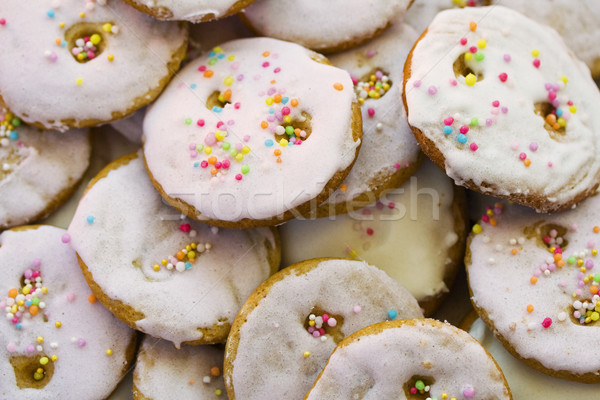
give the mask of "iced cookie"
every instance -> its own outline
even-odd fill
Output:
[[[146,336],[142,342],[137,358],[134,374],[133,394],[134,400],[172,400],[187,399],[210,400],[217,398],[227,400],[222,373],[224,353],[222,347],[210,346],[183,346],[179,349],[174,348],[172,343]]]
[[[361,150],[352,170],[341,185],[318,210],[318,215],[323,216],[346,212],[350,202],[374,202],[387,189],[398,187],[411,176],[418,166],[420,159],[420,150],[407,122],[398,91],[401,86],[403,65],[407,55],[417,38],[416,32],[410,27],[401,23],[396,23],[377,38],[355,49],[342,53],[333,55],[330,59],[333,64],[350,72],[361,109],[363,124],[363,134]]]
[[[347,72],[329,65],[321,56],[298,45],[269,38],[251,38],[227,42],[188,64],[148,110],[144,122],[144,156],[151,180],[166,201],[184,214],[213,225],[242,228],[278,224],[296,215],[308,212],[311,206],[322,202],[341,184],[354,162],[361,142],[362,130],[361,116],[352,81]]]
[[[401,286],[382,271],[364,262],[340,259],[313,259],[296,264],[278,272],[261,285],[247,300],[235,320],[227,342],[224,369],[225,384],[230,399],[299,399],[308,391],[338,342],[348,335],[371,324],[397,318],[418,318],[422,315],[416,300]]]
[[[5,0],[0,7],[0,70],[0,101],[25,122],[42,128],[64,130],[74,127],[91,126],[121,118],[152,101],[160,92],[178,68],[185,53],[187,38],[187,28],[184,24],[159,22],[138,12],[119,0],[86,1],[72,0],[45,0],[25,3],[17,0]]]
[[[322,218],[315,220],[294,219],[280,226],[282,242],[283,265],[287,266],[307,258],[320,257],[348,257],[363,260],[379,267],[405,287],[417,298],[426,315],[430,315],[442,301],[452,284],[463,259],[466,233],[466,210],[464,190],[453,185],[452,181],[431,162],[427,160],[410,180],[398,190],[387,192],[379,201],[364,208],[355,210],[346,215],[339,215],[334,218]]]
[[[0,108],[0,230],[13,226],[25,224],[45,217],[66,201],[76,189],[78,183],[82,178],[90,162],[91,144],[88,130],[80,130],[62,133],[50,131],[43,131],[23,124],[20,119]]]
[[[124,0],[128,3],[139,10],[161,20],[185,20],[196,23],[209,21],[220,18],[226,17],[237,13],[252,3],[255,0]]]
[[[424,31],[439,12],[445,10],[456,7],[469,7],[483,5],[490,5],[493,0],[414,0],[411,4],[404,17],[405,22],[416,29],[418,33],[422,33]]]
[[[600,105],[600,93],[590,76],[588,68],[579,61],[554,30],[530,20],[518,12],[499,6],[449,10],[439,13],[412,51],[405,65],[404,99],[408,114],[408,121],[424,152],[457,183],[474,190],[520,203],[544,212],[567,209],[595,192],[600,180],[600,159],[596,156],[600,141],[600,115],[595,111]]]
[[[91,399],[107,398],[129,368],[133,360],[137,335],[104,308],[91,293],[79,269],[75,253],[68,244],[68,237],[63,229],[47,226],[28,226],[5,231],[0,235],[0,305],[6,316],[0,324],[0,398],[5,399],[82,399],[82,394]]]
[[[596,195],[579,204],[575,209],[552,215],[540,215],[525,207],[495,205],[473,229],[465,260],[473,304],[482,319],[511,353],[535,369],[556,377],[588,383],[600,383],[600,359],[590,350],[600,346],[600,326],[597,322],[600,314],[600,299],[598,295],[600,276],[595,265],[599,262],[597,246],[600,220],[600,197]]]
[[[331,53],[354,47],[380,34],[388,27],[394,18],[400,18],[406,11],[410,0],[365,1],[330,0],[325,2],[309,0],[257,0],[241,14],[251,28],[261,35],[294,42],[323,53]]]
[[[134,154],[124,157],[107,166],[92,182],[80,203],[69,228],[72,246],[76,250],[84,275],[97,298],[111,311],[129,325],[150,335],[171,341],[178,347],[181,343],[200,344],[224,342],[234,318],[242,304],[258,285],[279,267],[280,252],[276,232],[268,228],[241,231],[213,228],[197,222],[180,218],[180,214],[163,203],[147,177],[141,155]]]
[[[600,384],[586,384],[562,380],[541,373],[529,367],[506,351],[502,345],[480,319],[477,319],[463,328],[486,348],[494,358],[502,369],[510,386],[511,392],[516,399],[529,399],[542,398],[546,400],[588,400],[599,394]]]
[[[311,390],[303,399],[309,400],[346,399],[471,399],[508,400],[512,399],[505,377],[495,361],[479,342],[463,331],[449,324],[430,319],[415,319],[379,323],[365,328],[344,339],[334,350]]]

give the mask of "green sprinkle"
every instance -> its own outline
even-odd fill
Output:
[[[574,256],[570,256],[567,261],[570,264],[574,264],[576,262],[576,258]]]
[[[185,120],[185,124],[187,125],[191,125],[192,121],[192,119],[190,118],[186,118]]]
[[[479,52],[478,51],[475,55],[475,59],[478,61],[482,61],[485,57],[483,53]]]
[[[210,66],[211,64],[211,66],[216,64],[217,63],[217,59],[215,58],[211,58],[208,63]]]
[[[230,149],[230,145],[231,146],[229,142],[224,142],[222,147],[224,151],[225,149],[226,151]]]
[[[231,156],[235,157],[237,154],[237,150],[235,149],[231,149],[230,154]]]
[[[291,126],[287,126],[285,129],[286,134],[288,135],[292,135],[294,132],[294,128]]]
[[[478,118],[472,118],[470,122],[470,125],[472,126],[476,126],[480,123],[478,123]]]
[[[241,171],[243,174],[247,174],[250,170],[250,167],[247,165],[243,165],[241,169]]]
[[[416,380],[415,387],[419,390],[424,390],[425,386],[424,382],[420,380],[418,380],[417,382]]]
[[[600,273],[596,273],[593,277],[594,281],[596,282],[600,282]]]

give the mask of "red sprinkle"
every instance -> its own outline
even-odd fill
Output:
[[[203,65],[199,67],[198,70],[198,71],[202,72],[206,71],[206,66]]]
[[[476,151],[478,148],[478,147],[476,143],[472,143],[470,144],[470,148],[472,151]]]
[[[179,227],[179,229],[183,232],[188,233],[191,229],[191,228],[190,224],[181,224]]]
[[[496,100],[492,102],[493,107],[499,107],[500,103],[498,100]]]
[[[197,125],[201,127],[203,127],[205,125],[205,121],[203,119],[199,119],[197,122]]]
[[[373,108],[369,108],[368,110],[368,114],[371,118],[372,117],[375,115],[375,110]]]
[[[460,133],[465,134],[467,134],[469,131],[469,127],[465,125],[464,125],[460,127]]]
[[[372,228],[367,228],[366,232],[368,236],[369,235],[370,236],[374,234],[374,232]]]
[[[550,327],[552,323],[552,319],[548,317],[543,320],[542,325],[545,329],[546,328]]]
[[[464,38],[464,37],[460,39],[461,46],[462,45],[466,45],[467,43],[467,38]]]
[[[477,47],[475,46],[473,46],[469,48],[469,51],[474,54],[477,53]]]
[[[448,118],[444,119],[444,124],[448,126],[452,125],[454,121],[454,118],[452,117],[446,117]]]
[[[235,179],[239,181],[242,180],[242,174],[237,174],[235,177]]]
[[[535,58],[537,59],[534,59],[533,63],[534,67],[538,68],[540,67],[540,63],[541,63],[539,59]]]
[[[507,80],[508,75],[505,73],[501,73],[499,76],[499,78],[501,81],[502,82],[506,82]]]
[[[6,20],[4,18],[0,18],[0,25],[4,25],[6,24]]]

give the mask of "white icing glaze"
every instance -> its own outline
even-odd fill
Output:
[[[355,99],[352,82],[347,72],[312,60],[313,53],[296,44],[265,38],[235,40],[222,45],[222,52],[209,53],[192,62],[178,74],[158,100],[149,108],[144,123],[145,140],[144,153],[148,169],[169,197],[180,199],[202,213],[194,218],[233,221],[244,219],[268,220],[317,197],[335,174],[345,170],[353,161],[360,142],[353,139],[351,124],[352,115],[351,106]],[[274,133],[283,109],[289,110],[292,118],[297,119],[302,111],[311,115],[312,134],[299,145],[280,146]],[[207,98],[214,92],[223,93],[231,89],[231,102],[218,112],[206,108]],[[216,176],[211,175],[212,164],[201,165],[215,155],[218,161],[230,163],[230,168],[220,168]],[[265,101],[278,95],[289,101],[267,105]],[[237,147],[244,160],[238,162],[231,154]],[[212,78],[206,78],[199,68],[214,71]],[[220,142],[215,137],[215,132],[226,132],[227,136]],[[274,151],[281,151],[281,163],[277,161]],[[249,173],[243,174],[243,165],[249,166]],[[246,154],[240,152],[245,145],[250,151]],[[270,124],[267,129],[261,128],[261,122]],[[232,145],[229,150],[222,149],[225,143]],[[213,150],[210,155],[204,153],[209,146]],[[342,84],[342,90],[335,89],[336,84]],[[291,103],[298,99],[297,108]]]
[[[467,1],[463,0],[414,0],[404,17],[405,22],[416,29],[419,34],[423,32],[428,26],[437,14],[438,12],[455,7],[467,5]],[[469,5],[474,4],[480,5],[483,2],[480,0],[468,1]]]
[[[439,14],[413,52],[411,68],[413,73],[406,85],[406,97],[410,124],[421,130],[445,157],[446,172],[460,185],[471,181],[482,191],[501,196],[517,194],[547,198],[546,210],[559,208],[599,182],[600,160],[596,155],[599,144],[600,114],[594,112],[600,102],[600,95],[585,65],[577,60],[555,32],[532,21],[514,11],[498,6],[445,11]],[[554,141],[544,127],[544,119],[534,113],[534,103],[549,102],[550,94],[555,94],[567,121],[565,137]],[[477,51],[486,57],[481,61],[470,60],[467,64],[473,71],[483,73],[484,79],[469,87],[462,76],[455,77],[452,63],[483,39],[487,41],[485,48]],[[478,125],[469,127],[466,145],[458,142],[459,128],[470,124],[472,118],[478,118]],[[444,134],[445,118],[454,117],[451,134]],[[475,32],[469,30],[469,21],[477,21],[478,26]],[[575,114],[569,111],[568,100],[578,107]],[[494,185],[496,189],[481,187],[483,183]],[[502,73],[507,73],[506,83],[499,78]],[[569,79],[566,85],[560,80],[564,75]],[[527,168],[522,156],[532,162]],[[461,38],[467,38],[466,46],[460,43]],[[534,49],[540,50],[537,58],[532,53]],[[538,69],[533,65],[536,60],[541,63]],[[474,151],[469,147],[475,144],[479,147]]]
[[[146,336],[143,341],[138,354],[134,374],[134,384],[141,394],[150,399],[174,400],[185,399],[212,400],[216,398],[227,400],[222,375],[216,377],[211,375],[211,368],[217,366],[222,372],[223,356],[223,350],[214,346],[183,346],[178,351],[171,343]],[[221,390],[221,395],[216,397],[215,390]],[[203,382],[204,377],[210,377],[210,382]]]
[[[529,367],[506,351],[502,345],[479,318],[473,324],[468,332],[488,350],[501,367],[509,384],[514,399],[527,399],[542,398],[546,400],[586,400],[594,398],[600,391],[600,384],[585,384],[558,379],[541,373]]]
[[[419,318],[421,313],[416,300],[402,287],[382,271],[364,262],[345,260],[329,260],[321,262],[310,271],[300,274],[292,272],[270,286],[265,297],[261,299],[251,313],[243,317],[247,320],[241,326],[239,332],[239,343],[232,364],[233,371],[226,371],[226,384],[232,384],[237,399],[297,399],[302,397],[310,388],[336,344],[329,334],[324,341],[311,335],[304,326],[304,322],[316,305],[333,315],[344,317],[340,328],[344,337],[368,325],[386,320],[389,309],[396,309],[399,318]],[[225,358],[232,357],[228,342]],[[357,314],[354,309],[358,304],[362,309]],[[306,351],[310,352],[310,357],[303,357]]]
[[[427,160],[412,179],[399,189],[386,193],[381,200],[364,208],[330,219],[304,220],[294,219],[280,226],[283,256],[282,264],[286,266],[305,259],[320,257],[356,257],[380,268],[405,287],[420,301],[448,290],[443,280],[447,263],[452,262],[448,258],[448,250],[456,243],[458,236],[454,229],[455,217],[452,208],[454,197],[452,181],[431,162]]]
[[[193,22],[200,22],[203,18],[213,14],[215,18],[221,18],[230,14],[228,11],[241,0],[149,0],[127,0],[132,3],[141,6],[147,7],[152,9],[158,13],[158,18],[172,20],[185,20]]]
[[[11,135],[0,125],[0,227],[8,227],[28,223],[45,211],[52,202],[63,196],[62,192],[71,188],[81,179],[89,164],[91,149],[90,139],[88,130],[79,130],[66,133],[39,130],[22,124],[11,131],[19,134],[14,140],[7,137],[2,137],[4,133]],[[4,113],[0,109],[0,122]]]
[[[0,13],[7,23],[0,26],[0,68],[0,93],[8,108],[27,122],[39,122],[48,128],[66,130],[68,126],[77,126],[87,120],[110,121],[114,112],[124,112],[134,107],[134,99],[138,98],[139,106],[149,102],[152,98],[142,98],[151,90],[159,87],[159,81],[169,75],[167,65],[175,51],[185,43],[186,29],[176,23],[158,22],[150,17],[140,13],[121,1],[107,0],[104,6],[94,2],[83,2],[79,0],[48,0],[24,3],[17,0],[8,0],[3,2]],[[92,23],[102,33],[106,48],[95,58],[86,63],[77,62],[68,46],[56,45],[55,38],[65,41],[65,31],[79,23]],[[109,22],[118,28],[118,33],[107,33],[102,30],[102,25]],[[111,62],[107,57],[112,54],[115,59]],[[82,79],[81,85],[76,84],[78,79]],[[59,23],[65,23],[64,28],[60,28]],[[85,19],[79,16],[84,11]],[[46,13],[55,13],[52,18]]]
[[[232,322],[243,302],[258,285],[270,275],[271,268],[267,259],[267,241],[271,247],[275,247],[274,232],[267,228],[240,231],[213,228],[197,222],[182,220],[177,212],[164,204],[147,177],[142,159],[136,158],[126,165],[112,171],[92,187],[81,200],[69,229],[72,239],[72,245],[93,276],[94,281],[108,297],[121,302],[144,314],[144,319],[133,321],[138,329],[151,335],[169,340],[178,345],[182,342],[200,340],[203,334],[196,328],[207,328]],[[211,251],[199,252],[190,269],[182,272],[162,266],[158,272],[152,267],[193,242],[212,245]],[[190,230],[187,234],[179,228],[181,224],[190,224]],[[93,223],[88,222],[88,217],[94,217]]]
[[[552,215],[539,215],[530,209],[515,206],[505,207],[501,214],[492,216],[497,222],[496,228],[485,222],[479,223],[483,231],[473,237],[470,247],[471,265],[467,265],[469,282],[472,291],[474,304],[486,312],[495,332],[505,339],[521,358],[538,360],[545,368],[557,371],[564,370],[576,374],[592,373],[600,376],[600,360],[590,349],[600,347],[600,328],[597,324],[586,326],[569,319],[573,312],[572,305],[575,300],[593,300],[590,291],[591,282],[578,287],[579,275],[597,274],[599,259],[591,253],[599,236],[592,229],[600,220],[600,196],[596,195],[579,204],[576,209]],[[569,242],[561,254],[565,265],[561,268],[547,247],[542,244],[542,237],[549,234],[540,228],[548,224],[554,224],[565,228],[567,232],[563,237]],[[583,259],[583,267],[589,261],[595,265],[584,273],[580,272],[580,265],[568,263],[568,258]],[[546,329],[542,324],[547,317],[553,322]],[[533,312],[526,311],[528,304],[533,306]],[[534,276],[539,280],[534,284],[529,280]],[[540,232],[531,232],[536,226]],[[511,254],[516,249],[516,255]]]
[[[252,26],[266,36],[296,42],[310,48],[317,50],[334,48],[350,42],[362,41],[374,35],[376,31],[385,28],[395,17],[403,15],[409,5],[409,0],[389,0],[384,2],[375,0],[360,1],[332,0],[325,2],[309,0],[258,0],[243,11],[245,16],[250,22]]]
[[[0,283],[1,301],[3,304],[9,289],[20,286],[20,280],[27,269],[41,271],[42,285],[48,288],[48,292],[39,299],[47,304],[35,317],[23,317],[21,330],[17,330],[12,322],[4,318],[0,322],[0,398],[5,399],[81,399],[82,393],[88,398],[105,399],[118,383],[126,366],[125,353],[133,338],[134,332],[105,309],[99,302],[90,303],[87,296],[92,294],[81,273],[73,250],[61,241],[64,230],[43,225],[37,229],[17,232],[5,231],[0,236],[0,264],[3,268]],[[53,354],[59,358],[54,363],[54,374],[43,389],[19,389],[16,385],[14,370],[9,361],[10,356],[39,356],[43,354],[50,358]],[[36,258],[42,263],[36,269],[33,263]],[[41,344],[36,341],[38,335],[44,339]],[[55,327],[56,320],[62,323],[60,328]],[[27,346],[32,346],[33,353],[28,353]],[[112,356],[106,354],[107,349],[112,349]],[[43,347],[41,352],[34,348],[39,345]],[[44,313],[47,313],[48,322],[44,322]],[[85,343],[79,343],[79,339],[83,339]],[[6,304],[1,307],[4,313]],[[8,351],[13,346],[14,352]]]
[[[365,75],[381,70],[392,82],[390,89],[379,99],[367,97],[361,107],[363,123],[363,134],[361,150],[353,168],[343,183],[344,193],[339,189],[328,199],[328,203],[337,203],[349,201],[361,194],[367,192],[375,186],[382,183],[399,169],[404,168],[417,161],[419,150],[417,143],[406,121],[406,115],[402,105],[398,98],[398,91],[402,89],[403,67],[407,56],[417,38],[416,32],[409,26],[399,22],[393,25],[379,37],[353,50],[333,55],[330,60],[333,64],[350,72],[354,82],[358,84]],[[371,117],[370,112],[375,112]]]
[[[407,399],[404,384],[415,385],[414,375],[420,378],[430,377],[434,379],[427,396],[439,399],[444,392],[450,398],[463,399],[512,399],[504,382],[502,372],[479,343],[463,331],[451,325],[432,320],[407,321],[400,326],[392,323],[375,326],[364,329],[348,340],[343,342],[335,349],[321,375],[305,399],[349,399],[358,398],[366,400],[383,399]],[[469,398],[469,388],[474,391]],[[381,326],[383,330],[375,330]]]

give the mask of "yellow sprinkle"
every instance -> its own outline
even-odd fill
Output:
[[[188,259],[194,259],[196,254],[195,253],[194,251],[188,251],[187,255]]]
[[[229,76],[224,79],[224,84],[228,86],[232,85],[234,82],[234,78],[231,76]]]
[[[36,339],[38,343],[42,343],[44,341],[43,337],[40,336],[39,335]]]
[[[315,325],[315,321],[314,320],[310,320],[308,324],[310,325],[308,326],[314,326]]]
[[[236,157],[236,161],[241,161],[245,158],[244,157],[242,153],[238,153],[237,155],[236,153],[235,159]]]
[[[476,81],[477,80],[475,75],[471,73],[469,73],[465,78],[465,83],[470,86],[471,86],[475,85]]]
[[[596,249],[592,249],[591,254],[595,256],[596,255],[598,254],[598,250]]]
[[[472,229],[473,233],[478,234],[482,232],[482,228],[481,225],[477,224],[475,224]]]
[[[279,142],[280,146],[285,147],[288,145],[288,140],[282,138]]]
[[[213,48],[213,51],[217,53],[221,53],[222,52],[222,48],[219,46],[217,46]]]
[[[565,76],[563,76],[559,79],[565,84],[567,84],[568,80],[569,79]]]
[[[161,262],[162,265],[165,266],[169,263],[168,262],[166,259],[162,259]]]
[[[565,127],[566,125],[566,120],[564,118],[560,117],[559,119],[558,117],[557,123],[560,125],[558,126]]]
[[[445,393],[444,392],[441,396],[441,399],[446,400],[448,397],[449,396]]]
[[[76,81],[76,85],[82,85],[83,81],[83,79],[81,78],[77,78]]]
[[[55,327],[57,328],[61,328],[62,324],[60,321],[56,321],[55,323]]]
[[[51,359],[54,363],[55,362],[58,360],[58,357],[55,355],[52,355]]]
[[[207,154],[211,154],[212,150],[212,147],[208,146],[207,145],[204,149],[204,152]]]
[[[580,266],[584,265],[583,264],[583,259],[578,259],[577,261],[577,265]]]
[[[226,58],[230,61],[233,61],[235,58],[235,56],[233,55],[231,55]]]
[[[251,150],[250,147],[246,146],[245,145],[242,149],[242,151],[244,154],[248,154],[250,151]]]
[[[479,48],[484,49],[486,47],[487,43],[485,39],[480,39],[477,44]]]
[[[305,351],[303,355],[306,359],[307,358],[310,356],[310,352],[309,351]]]
[[[85,14],[86,13],[82,12],[78,15],[82,18],[85,18]]]
[[[473,56],[473,54],[469,52],[467,54],[466,52],[464,56],[465,60],[465,61],[469,61],[472,60]]]
[[[59,28],[61,28],[61,29],[65,27],[65,23],[64,22],[60,22],[59,24]]]
[[[85,59],[84,53],[82,52],[78,54],[77,53],[77,58],[80,62],[81,61]]]
[[[114,55],[110,54],[107,56],[107,58],[110,62],[114,61]]]
[[[46,358],[45,356],[41,358],[39,362],[40,362],[41,365],[45,365],[48,364],[49,360],[47,356]]]
[[[273,99],[270,97],[266,99],[265,102],[268,105],[272,105],[273,103]]]
[[[160,269],[160,265],[156,264],[153,266],[154,271],[159,271]]]
[[[48,292],[48,288],[46,287],[42,287],[42,289],[41,289],[43,294],[47,294]]]
[[[533,49],[531,53],[533,57],[538,57],[540,53],[541,52],[537,49]]]
[[[574,114],[577,112],[577,107],[573,105],[569,107],[569,111]]]
[[[107,349],[106,352],[107,355],[110,356],[114,353],[113,352],[112,349]]]
[[[215,395],[219,396],[222,395],[222,390],[220,389],[216,389],[215,391]]]
[[[102,27],[103,31],[108,33],[110,32],[112,28],[112,24],[108,23],[106,23],[102,25]]]
[[[292,120],[292,117],[290,115],[286,115],[284,118],[284,122],[288,124],[290,124]]]
[[[98,34],[92,34],[91,38],[90,36],[90,42],[91,40],[92,44],[97,45],[102,41],[102,37]]]
[[[358,252],[356,250],[352,250],[349,252],[349,256],[352,258],[358,258]]]

